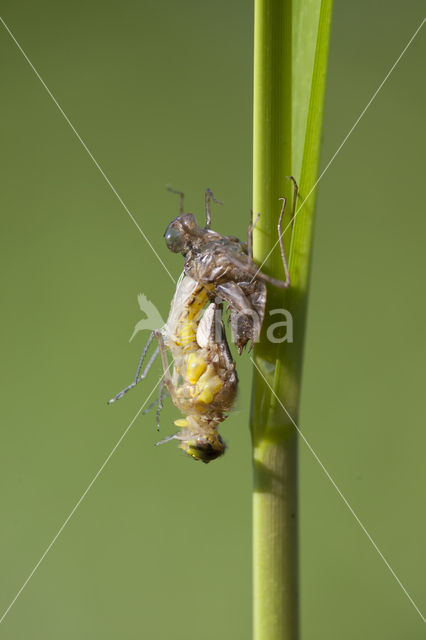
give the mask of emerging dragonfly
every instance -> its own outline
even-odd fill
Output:
[[[253,343],[258,339],[263,321],[266,301],[266,283],[285,289],[290,283],[282,239],[281,225],[286,202],[284,197],[278,224],[279,241],[286,280],[278,280],[263,273],[252,260],[252,223],[249,228],[247,244],[232,236],[224,236],[210,229],[210,200],[219,203],[208,188],[205,193],[206,223],[204,228],[199,227],[193,214],[183,212],[183,192],[170,191],[180,194],[180,215],[166,228],[165,239],[170,250],[183,253],[185,257],[185,269],[177,285],[167,322],[164,327],[152,332],[141,355],[134,381],[108,402],[113,403],[144,379],[156,357],[160,352],[163,369],[163,377],[157,402],[157,429],[165,386],[176,407],[184,414],[185,418],[176,420],[175,425],[181,428],[180,433],[170,436],[158,444],[174,439],[178,440],[180,448],[193,458],[207,463],[222,455],[226,448],[217,426],[225,420],[234,403],[237,394],[238,380],[236,369],[228,345],[222,319],[222,301],[226,302],[230,311],[235,343],[240,353],[250,339]],[[141,369],[151,343],[155,337],[159,343],[141,374]],[[168,352],[173,356],[173,373],[169,374]],[[292,178],[294,185],[293,219],[297,193],[297,183]]]
[[[225,420],[233,405],[237,392],[238,379],[234,363],[230,353],[221,316],[222,310],[220,305],[211,303],[201,316],[208,301],[207,288],[185,275],[178,285],[173,301],[170,314],[165,329],[155,333],[159,342],[164,374],[164,381],[174,404],[185,416],[185,420],[176,420],[175,425],[182,428],[181,434],[171,436],[165,440],[177,439],[181,448],[195,459],[199,459],[206,463],[222,455],[225,450],[225,445],[218,431],[218,425]],[[166,348],[171,352],[174,365],[172,377],[170,376]]]
[[[253,220],[249,225],[247,242],[243,242],[233,236],[224,236],[210,228],[211,221],[210,200],[222,205],[208,188],[205,193],[206,225],[200,228],[193,213],[184,213],[183,207],[184,193],[168,188],[180,196],[180,215],[168,225],[165,234],[166,243],[171,252],[182,253],[185,259],[184,272],[196,281],[209,287],[211,297],[219,298],[228,304],[233,332],[233,340],[240,354],[250,340],[254,343],[258,340],[264,317],[266,298],[266,284],[285,289],[290,286],[290,277],[283,244],[281,226],[287,198],[280,198],[283,202],[277,227],[285,280],[280,280],[264,274],[253,260],[252,240]],[[292,180],[294,188],[291,220],[293,220],[297,201],[298,187],[294,177],[288,177]]]
[[[134,382],[108,402],[112,403],[119,399],[145,377],[156,356],[160,352],[164,375],[158,399],[157,422],[163,399],[163,385],[165,385],[175,406],[184,414],[185,418],[176,420],[175,425],[181,428],[180,433],[170,436],[158,444],[174,439],[178,440],[180,448],[195,459],[207,463],[224,454],[226,446],[218,431],[218,425],[225,420],[233,405],[237,393],[238,379],[234,363],[228,346],[221,316],[222,312],[221,306],[214,303],[209,303],[208,288],[183,275],[178,283],[167,323],[163,328],[151,333],[140,360]],[[140,372],[143,361],[155,335],[159,344],[141,376]],[[168,350],[173,357],[173,373],[169,373],[170,366],[167,357]]]

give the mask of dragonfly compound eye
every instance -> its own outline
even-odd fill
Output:
[[[185,247],[185,235],[183,229],[179,228],[174,221],[167,227],[164,237],[168,248],[173,252],[178,253],[184,251]]]
[[[168,225],[164,235],[167,246],[172,252],[179,253],[185,253],[199,235],[201,231],[196,221],[195,216],[191,213],[186,213],[179,216]]]
[[[200,460],[205,463],[208,463],[224,454],[226,446],[219,434],[213,438],[202,438],[204,437],[192,438],[181,442],[180,447],[182,449],[189,455],[196,460]]]

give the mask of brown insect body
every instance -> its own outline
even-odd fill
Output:
[[[230,315],[234,342],[240,354],[249,341],[253,343],[258,340],[264,317],[266,298],[266,286],[261,273],[257,274],[257,265],[249,259],[247,244],[232,236],[224,236],[212,230],[200,227],[192,213],[181,215],[169,224],[165,233],[166,243],[171,251],[183,253],[185,259],[184,272],[198,283],[211,286],[209,294],[212,298],[219,299],[227,303]]]
[[[176,439],[187,454],[206,463],[222,455],[226,449],[217,426],[225,420],[234,403],[237,392],[238,379],[234,363],[226,339],[222,318],[222,302],[226,302],[230,315],[234,341],[240,353],[250,340],[252,344],[258,340],[264,317],[266,301],[266,283],[285,289],[290,283],[282,239],[281,224],[286,202],[284,197],[278,224],[278,236],[286,279],[278,280],[263,273],[254,262],[252,256],[252,223],[249,228],[247,244],[232,236],[224,236],[210,229],[210,198],[217,202],[209,188],[205,192],[206,209],[206,226],[200,228],[193,213],[183,213],[183,192],[177,192],[180,196],[180,215],[169,224],[164,235],[168,248],[175,253],[182,253],[185,258],[184,272],[177,285],[167,323],[163,328],[152,332],[142,352],[133,382],[113,397],[108,404],[116,402],[145,378],[157,354],[160,353],[164,372],[157,403],[157,428],[159,428],[159,413],[162,407],[162,389],[165,384],[175,406],[184,414],[185,418],[174,421],[181,431],[164,440]],[[143,370],[142,365],[155,335],[159,344]],[[174,362],[172,376],[170,376],[167,352],[171,353]],[[294,184],[293,220],[298,189],[295,180],[291,178]]]

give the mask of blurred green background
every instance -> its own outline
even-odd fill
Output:
[[[143,291],[166,317],[174,286],[4,28],[0,28],[2,110],[1,201],[2,354],[0,476],[2,501],[0,610],[4,611],[158,379],[159,363],[146,382],[119,404],[108,408],[105,401],[131,380],[145,337],[141,332],[128,344],[134,326],[141,317],[136,295]],[[426,89],[423,78],[426,36],[419,35],[322,180],[319,190],[301,421],[301,429],[417,604],[424,606],[424,407],[426,341],[424,171]],[[202,213],[204,187],[210,186],[226,206],[214,209],[214,227],[225,233],[245,236],[251,199],[252,3],[147,1],[67,2],[2,0],[2,16],[174,276],[179,276],[183,259],[166,251],[161,234],[178,210],[177,199],[163,189],[167,182],[187,192],[186,209]],[[251,633],[251,470],[248,419],[251,372],[248,356],[238,359],[241,387],[237,411],[222,428],[230,449],[224,459],[205,467],[185,458],[173,443],[158,448],[153,415],[137,420],[0,627],[0,637],[10,639],[247,639]],[[301,559],[301,608],[303,640],[424,638],[421,619],[306,447],[300,443]],[[422,19],[422,2],[362,2],[336,2],[332,32],[321,166],[325,166]],[[161,438],[173,432],[177,411],[168,403],[162,417]]]

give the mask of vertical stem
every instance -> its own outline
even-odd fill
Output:
[[[298,636],[297,508],[297,443],[296,434],[272,395],[267,385],[255,368],[251,425],[254,445],[254,500],[253,504],[254,568],[254,640],[295,640]],[[291,174],[291,132],[292,128],[291,107],[292,96],[291,75],[292,56],[291,27],[291,0],[256,0],[255,6],[254,113],[254,185],[253,200],[254,212],[261,212],[254,239],[254,258],[260,264],[277,240],[277,223],[281,203],[278,198],[291,195],[291,187],[284,177]],[[275,375],[278,371],[279,345],[269,343],[263,336],[255,351],[255,361],[272,385],[281,387],[284,382]],[[283,293],[269,288],[266,314],[270,308],[284,308]],[[281,274],[282,268],[279,251],[274,252],[263,269],[267,272]]]
[[[253,527],[254,558],[254,640],[297,640],[299,635],[298,616],[297,438],[297,434],[289,414],[297,424],[300,393],[314,206],[314,192],[319,155],[332,0],[255,0],[254,121],[254,211],[262,213],[254,233],[254,259],[261,265],[277,241],[277,223],[281,204],[279,198],[285,196],[291,202],[291,184],[285,177],[293,174],[292,165],[299,165],[300,175],[295,176],[299,183],[301,199],[298,203],[301,213],[296,217],[292,233],[285,234],[286,248],[290,253],[291,288],[286,292],[269,287],[264,326],[259,344],[255,347],[251,421],[254,472]],[[274,343],[267,338],[267,326],[272,320],[268,312],[273,309],[286,309],[292,317],[293,341]],[[316,37],[315,54],[311,59],[292,43],[292,18],[299,28],[297,47],[306,47],[305,37]],[[283,277],[280,253],[276,247],[262,269],[275,277]],[[292,127],[292,108],[306,114],[306,127]],[[295,58],[297,72],[292,76],[292,54]],[[277,396],[285,407],[288,414],[283,410]],[[288,206],[286,225],[290,211]]]

